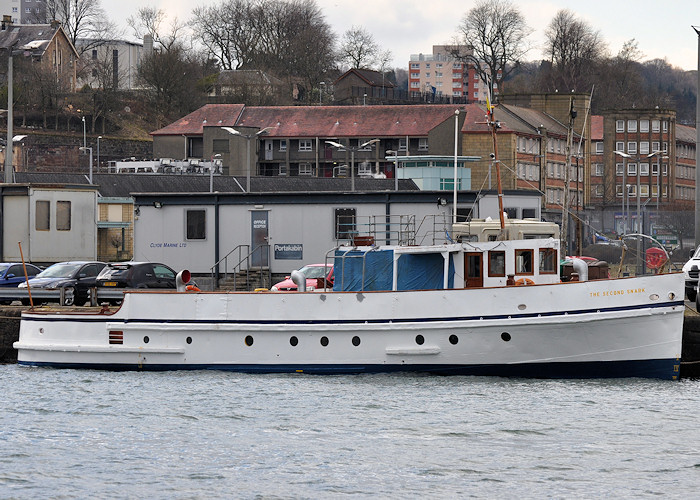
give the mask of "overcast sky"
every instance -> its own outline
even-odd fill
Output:
[[[645,59],[664,58],[671,64],[686,70],[697,69],[698,38],[690,24],[700,25],[700,3],[696,0],[588,0],[578,1],[516,0],[515,4],[525,16],[528,25],[534,30],[530,40],[534,47],[526,59],[535,60],[542,58],[541,48],[544,30],[557,11],[564,8],[570,9],[594,28],[600,31],[612,54],[617,53],[625,41],[635,38]],[[468,0],[373,0],[371,4],[352,0],[316,0],[331,27],[339,37],[352,26],[361,26],[368,30],[382,47],[391,51],[393,56],[393,67],[407,67],[411,54],[431,53],[433,45],[450,43],[462,18],[477,2]],[[195,6],[219,4],[221,0],[101,0],[110,19],[126,29],[126,19],[137,12],[140,6],[154,6],[176,15],[181,20],[187,20]]]

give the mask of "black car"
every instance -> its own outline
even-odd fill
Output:
[[[105,266],[97,277],[96,281],[97,287],[112,288],[141,288],[176,289],[176,277],[177,273],[170,267],[162,263],[142,262],[121,262],[119,263],[110,263]]]
[[[70,289],[73,293],[72,299],[66,299],[65,305],[83,305],[88,302],[90,289],[95,286],[95,280],[100,271],[105,267],[106,263],[97,261],[70,261],[57,263],[48,267],[29,280],[29,287],[37,289],[57,289],[61,288]],[[27,282],[21,282],[17,288],[27,288]],[[23,304],[28,305],[29,299],[22,299]]]

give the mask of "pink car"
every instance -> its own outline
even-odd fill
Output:
[[[307,289],[314,288],[324,288],[324,277],[327,281],[326,288],[332,288],[333,284],[333,264],[311,264],[305,266],[298,271],[302,272],[305,276]],[[271,289],[273,291],[297,291],[297,286],[288,275],[285,280],[275,284]]]

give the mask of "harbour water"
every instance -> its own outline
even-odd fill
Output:
[[[633,379],[607,380],[537,380],[406,375],[313,376],[301,375],[251,375],[212,371],[148,373],[62,370],[0,365],[0,498],[467,498],[697,497],[700,490],[700,380],[664,381]]]

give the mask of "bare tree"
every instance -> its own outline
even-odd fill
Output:
[[[465,15],[458,29],[460,38],[458,45],[466,45],[468,50],[458,49],[454,51],[454,55],[465,63],[473,65],[482,79],[489,82],[492,87],[497,83],[502,93],[502,82],[520,63],[529,50],[527,39],[532,30],[528,27],[522,14],[509,0],[479,0],[476,6]]]
[[[181,22],[175,17],[168,22],[168,14],[163,10],[152,7],[141,7],[135,16],[130,16],[127,21],[137,38],[142,39],[146,35],[151,35],[155,47],[167,52],[171,50],[180,50],[183,46],[182,42],[186,29],[186,24]]]
[[[606,55],[606,48],[599,31],[594,30],[590,25],[576,18],[575,14],[569,10],[561,9],[554,17],[545,31],[546,41],[545,45],[551,65],[550,80],[552,86],[551,90],[574,91],[588,91],[593,83],[593,73],[591,69],[598,65]]]
[[[106,13],[100,4],[100,0],[46,0],[46,15],[49,20],[57,20],[61,22],[63,28],[71,42],[81,54],[103,43],[104,39],[116,38],[119,34],[115,24],[107,19]],[[78,49],[77,39],[87,39],[88,43],[81,44]]]
[[[376,62],[380,54],[380,47],[375,41],[372,35],[364,28],[360,26],[353,26],[343,34],[339,50],[339,56],[341,61],[352,68],[365,69],[371,68]]]

